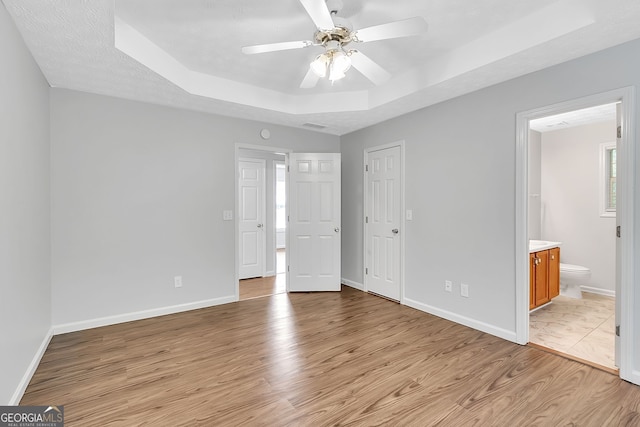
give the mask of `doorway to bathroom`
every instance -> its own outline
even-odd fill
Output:
[[[634,125],[633,116],[634,92],[631,87],[617,90],[520,113],[517,117],[516,176],[516,307],[517,339],[519,343],[537,345],[553,352],[617,373],[624,379],[638,383],[632,368],[633,352],[633,246],[632,242],[634,193],[632,186],[635,169]],[[547,293],[536,294],[540,274],[544,276]],[[562,285],[555,289],[554,277],[563,277]]]
[[[616,201],[617,156],[616,143],[618,102],[600,105],[539,118],[529,122],[528,172],[528,235],[530,243],[530,256],[534,261],[530,269],[531,280],[530,291],[534,297],[530,302],[529,343],[617,373],[615,354]]]

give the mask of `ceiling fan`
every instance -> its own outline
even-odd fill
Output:
[[[311,18],[317,28],[312,40],[295,41],[247,46],[242,48],[242,52],[246,54],[254,54],[311,47],[312,46],[322,46],[325,50],[311,62],[309,69],[300,86],[302,88],[313,88],[320,78],[326,77],[332,82],[345,77],[345,73],[352,66],[377,86],[388,80],[391,76],[387,71],[360,51],[355,49],[347,49],[347,45],[351,43],[360,43],[418,35],[427,31],[427,24],[423,17],[416,17],[355,30],[347,20],[336,15],[342,8],[342,0],[299,0]]]

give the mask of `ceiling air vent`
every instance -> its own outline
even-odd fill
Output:
[[[303,126],[306,127],[316,129],[325,129],[327,126],[319,124],[313,123],[304,123]]]

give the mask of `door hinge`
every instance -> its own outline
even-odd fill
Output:
[[[287,266],[287,271],[290,272],[290,266]]]
[[[368,216],[366,216],[365,219],[365,223],[369,224],[368,223]]]
[[[369,168],[368,170],[368,165],[365,165],[365,172],[368,172]]]
[[[622,128],[623,127],[619,126],[617,128],[617,138],[622,138]]]
[[[368,275],[368,268],[365,268],[365,275]]]
[[[621,228],[622,227],[618,226],[616,228],[616,235],[619,239],[621,236]]]
[[[291,217],[287,216],[287,222],[290,222],[290,218]]]
[[[616,336],[620,337],[620,325],[616,325],[615,332]]]

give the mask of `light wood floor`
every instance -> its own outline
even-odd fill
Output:
[[[286,292],[286,278],[284,273],[274,276],[241,280],[239,286],[239,299],[244,300],[259,297],[269,296]]]
[[[277,275],[273,276],[240,280],[239,285],[239,299],[242,300],[253,298],[273,295],[286,292],[286,257],[284,249],[278,249],[276,253],[276,267]]]
[[[583,292],[583,299],[577,299],[560,296],[554,298],[552,303],[530,314],[530,342],[573,356],[580,358],[611,369],[617,369],[615,365],[615,298]]]
[[[559,425],[602,426],[640,425],[640,388],[625,382],[613,375],[527,346],[521,346],[350,288],[343,288],[343,292],[284,294],[102,328],[54,336],[22,400],[23,405],[65,404],[66,426],[320,426],[333,425],[468,426],[554,426]]]

